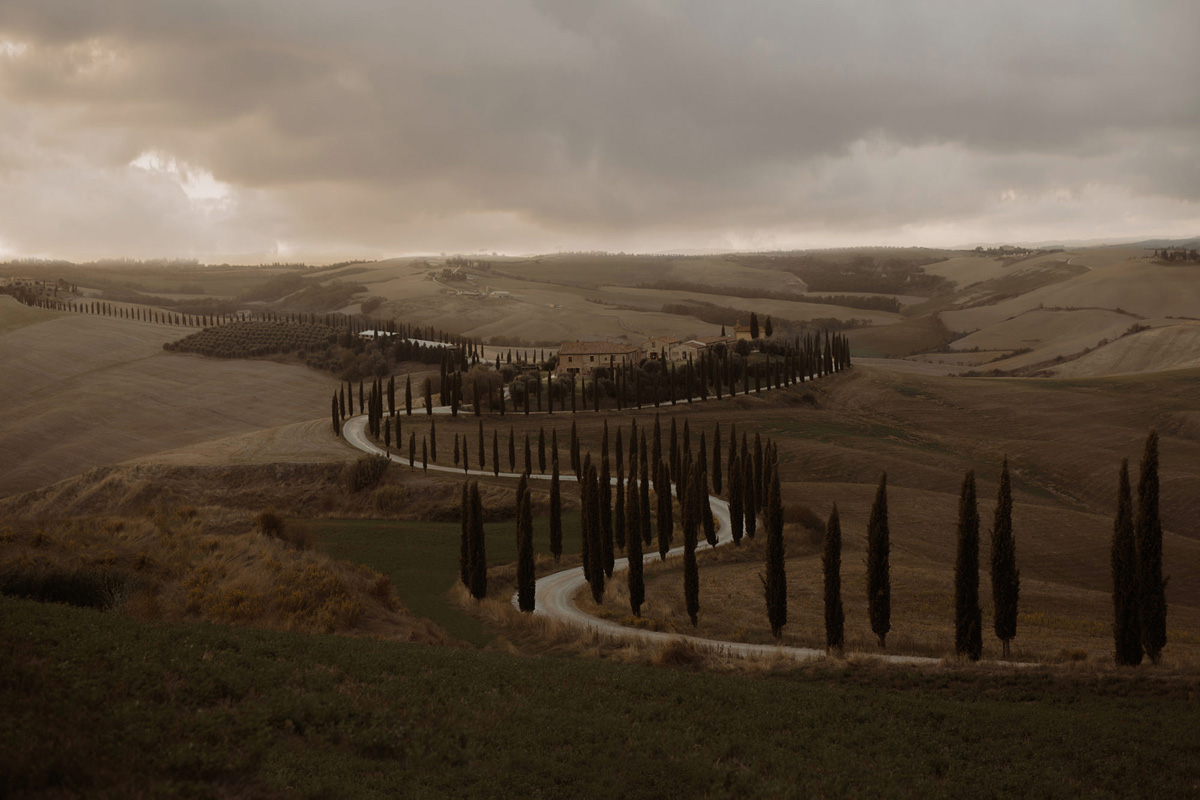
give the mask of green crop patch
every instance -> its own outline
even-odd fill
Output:
[[[432,620],[458,639],[479,645],[487,644],[493,637],[477,619],[453,607],[448,600],[448,591],[458,578],[461,526],[456,523],[321,519],[295,521],[319,541],[322,548],[338,559],[366,565],[388,576],[405,606],[414,613]],[[516,561],[515,522],[485,523],[486,550],[490,566]],[[579,514],[563,513],[563,554],[578,554],[580,545]],[[534,520],[534,547],[536,553],[549,554],[549,521],[546,516]]]

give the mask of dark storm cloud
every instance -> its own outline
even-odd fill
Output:
[[[11,1],[0,7],[0,111],[9,123],[0,144],[0,248],[61,252],[46,220],[30,221],[31,209],[62,217],[81,247],[206,251],[272,248],[278,241],[305,248],[468,249],[473,247],[620,246],[802,241],[813,230],[838,234],[934,229],[1005,238],[1035,230],[1048,197],[1066,198],[1063,221],[1112,212],[1123,198],[1175,226],[1197,223],[1200,53],[1191,40],[1200,26],[1200,8],[1193,3],[1027,2],[999,4],[919,3],[532,2],[461,0],[428,4],[299,0],[224,2],[98,2],[92,0]],[[210,174],[225,187],[220,203],[179,187],[188,170]],[[146,152],[177,160],[179,168],[164,174],[128,166]],[[99,203],[72,199],[75,184],[113,200]]]

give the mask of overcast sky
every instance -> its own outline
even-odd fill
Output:
[[[343,0],[0,0],[0,256],[334,258],[425,252],[735,249],[891,244],[934,245],[1200,234],[1200,4],[1193,0],[942,2],[730,2],[726,0]]]

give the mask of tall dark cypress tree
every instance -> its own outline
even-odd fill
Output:
[[[482,420],[480,420],[478,427],[478,461],[479,469],[482,470],[486,467],[486,453],[485,438]]]
[[[839,513],[835,502],[826,527],[822,561],[824,580],[824,593],[826,644],[828,651],[840,654],[844,647],[844,613],[841,594],[841,557],[842,543]]]
[[[500,465],[498,431],[493,429],[492,454],[493,475],[498,476]]]
[[[872,631],[878,637],[881,648],[886,648],[886,637],[890,630],[890,537],[886,488],[886,471],[881,477],[871,512],[867,535],[867,576],[868,606]]]
[[[470,491],[470,481],[464,479],[462,488],[461,507],[460,565],[460,579],[464,587],[469,590],[471,586],[472,567],[471,563],[472,547],[471,537],[472,533],[472,513],[473,509]]]
[[[1113,585],[1115,662],[1122,666],[1135,666],[1141,663],[1143,656],[1140,616],[1138,612],[1138,597],[1137,552],[1130,483],[1128,471],[1128,459],[1122,459],[1118,495],[1118,507],[1114,525],[1111,554],[1111,566]]]
[[[694,628],[698,625],[699,598],[699,588],[698,567],[696,559],[696,550],[698,534],[698,521],[694,512],[685,511],[683,515],[684,541],[684,575],[686,611]],[[698,490],[698,480],[692,479],[686,489],[681,489],[681,497],[685,508],[694,508],[694,495]]]
[[[670,548],[673,528],[673,507],[669,477],[669,468],[664,462],[658,464],[659,482],[664,488],[657,496],[657,522],[658,550],[661,560],[665,561],[665,557]]]
[[[679,474],[680,452],[677,426],[675,417],[672,417],[669,438],[669,447],[668,454],[671,477],[672,481],[678,481]]]
[[[518,582],[518,607],[523,612],[533,612],[535,605],[535,586],[536,582],[532,533],[532,518],[530,492],[523,475],[522,482],[525,491],[519,493],[517,521]]]
[[[617,550],[626,550],[626,534],[627,526],[625,504],[626,506],[623,462],[618,454],[616,461],[617,468],[615,481],[616,491],[613,513],[613,528],[615,545]]]
[[[473,481],[471,490],[472,510],[472,534],[471,538],[472,550],[470,559],[472,572],[471,585],[471,593],[477,600],[486,597],[487,589],[487,562],[481,498],[477,481]]]
[[[429,451],[430,457],[435,463],[437,459],[436,420],[431,418],[430,422],[429,445]]]
[[[643,555],[641,538],[636,531],[639,507],[633,474],[631,472],[628,491],[624,493],[626,508],[621,516],[626,520],[636,520],[631,525],[632,530],[628,537],[628,549],[627,553],[628,563],[628,588],[631,609],[635,617],[640,617],[640,609],[644,600]],[[618,504],[622,498],[622,490],[618,489]]]
[[[958,656],[966,655],[972,662],[980,659],[982,646],[981,615],[978,590],[979,578],[978,560],[979,542],[979,523],[974,472],[970,469],[965,476],[960,494],[957,537],[957,550],[955,574],[955,645]]]
[[[712,454],[712,486],[715,494],[720,495],[723,493],[723,475],[720,430],[720,423],[717,421],[714,431]]]
[[[549,502],[549,525],[550,549],[556,563],[559,562],[562,552],[562,531],[560,474],[558,460],[556,456],[552,461],[552,473]]]
[[[997,502],[991,534],[991,578],[994,607],[994,632],[1002,643],[1002,657],[1008,658],[1010,654],[1010,640],[1016,636],[1019,593],[1019,571],[1016,566],[1015,543],[1012,527],[1012,492],[1006,456],[1003,463]]]
[[[599,508],[598,476],[595,466],[585,462],[584,478],[588,486],[588,504],[587,511],[589,518],[588,530],[590,538],[588,544],[588,557],[591,564],[592,579],[590,583],[594,602],[598,604],[602,601],[605,584],[605,576],[601,526]]]
[[[526,432],[524,440],[524,471],[527,473],[532,474],[532,465],[531,444],[529,434]]]
[[[1142,645],[1151,662],[1157,664],[1161,657],[1161,652],[1166,643],[1166,627],[1167,607],[1165,597],[1165,582],[1162,572],[1162,531],[1159,506],[1158,433],[1152,430],[1147,438],[1140,469],[1135,527],[1137,548],[1138,608],[1140,616]]]
[[[424,402],[427,415],[432,415],[433,411],[431,379],[427,378],[424,385]]]
[[[755,506],[761,508],[766,504],[766,494],[768,490],[769,473],[764,464],[764,450],[760,434],[756,431],[754,439],[753,462],[754,476]]]
[[[636,464],[631,464],[626,490],[626,511],[625,515],[627,547],[632,547],[630,542],[635,537],[639,539],[639,549],[641,549],[641,530],[640,513],[641,509]]]
[[[787,623],[787,595],[785,565],[785,556],[782,526],[782,508],[779,482],[777,472],[771,464],[767,466],[772,474],[768,495],[765,517],[767,540],[765,574],[762,578],[769,622],[773,636],[777,639],[781,638],[783,626]]]
[[[703,469],[699,467],[698,474],[700,489],[697,495],[696,500],[700,524],[704,533],[706,542],[712,547],[716,547],[718,542],[715,521],[712,513],[710,497],[707,488],[707,475]]]
[[[336,436],[341,436],[340,418],[339,414],[338,397],[337,393],[335,392],[332,397],[332,425]]]
[[[600,528],[600,537],[602,564],[605,575],[611,578],[614,566],[614,537],[612,515],[611,473],[608,453],[606,446],[601,456],[601,465],[598,484],[598,495],[597,500],[599,508]]]
[[[411,375],[406,375],[405,394],[405,411],[406,415],[411,416],[412,412],[412,396]]]
[[[639,517],[643,546],[647,546],[651,543],[652,531],[649,496],[649,476],[647,459],[640,462],[640,475],[639,500],[640,504]]]
[[[732,537],[735,545],[739,547],[744,531],[744,513],[742,495],[742,481],[740,477],[740,465],[736,458],[729,465],[729,496],[728,501],[729,507]]]
[[[742,502],[745,533],[748,538],[753,539],[757,528],[758,507],[755,501],[755,485],[751,460],[745,452],[739,462],[742,468]]]

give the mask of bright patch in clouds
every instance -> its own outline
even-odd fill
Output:
[[[28,49],[28,45],[22,42],[0,39],[0,57],[12,58],[14,59],[23,55]]]
[[[189,165],[185,162],[158,151],[146,151],[131,162],[130,166],[155,174],[165,175],[176,181],[179,187],[197,208],[208,211],[220,209],[232,202],[232,186],[216,180],[210,171]]]

